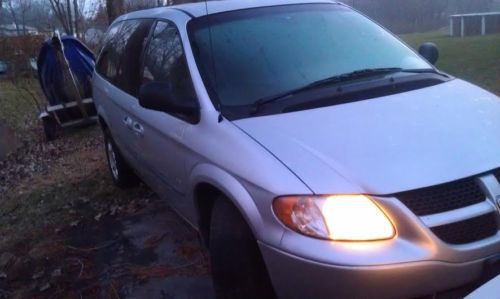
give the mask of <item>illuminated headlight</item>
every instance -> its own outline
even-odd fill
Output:
[[[396,232],[392,223],[386,215],[369,197],[362,195],[333,195],[331,196],[288,196],[276,198],[273,203],[273,210],[278,219],[291,229],[309,236],[337,241],[370,241],[390,239],[394,237]]]

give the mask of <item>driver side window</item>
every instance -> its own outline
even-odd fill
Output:
[[[183,101],[192,101],[196,102],[196,96],[187,64],[182,44],[181,38],[175,24],[165,21],[159,21],[156,25],[144,55],[144,66],[142,76],[142,84],[157,82],[165,83],[168,87],[174,97]]]

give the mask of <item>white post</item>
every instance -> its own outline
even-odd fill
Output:
[[[454,33],[454,22],[453,17],[450,17],[450,36],[453,37]]]
[[[464,37],[465,35],[465,21],[464,19],[466,18],[462,17],[461,18],[461,37]]]
[[[486,17],[484,16],[482,16],[481,21],[481,35],[485,35],[486,33]]]

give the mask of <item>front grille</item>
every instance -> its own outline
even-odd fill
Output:
[[[444,225],[431,228],[435,235],[445,242],[452,244],[464,244],[473,242],[487,238],[496,234],[498,230],[498,227],[495,213],[490,213],[462,221]]]
[[[473,178],[468,178],[448,183],[420,189],[398,193],[394,195],[417,215],[421,216],[439,213],[464,207],[481,202],[485,200],[485,196],[480,188]]]

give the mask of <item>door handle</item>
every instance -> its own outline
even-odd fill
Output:
[[[137,135],[142,136],[144,135],[144,129],[142,125],[137,122],[134,122],[132,129]]]
[[[133,127],[133,121],[129,116],[125,116],[127,117],[124,117],[123,121],[124,125],[130,129],[134,128]]]

